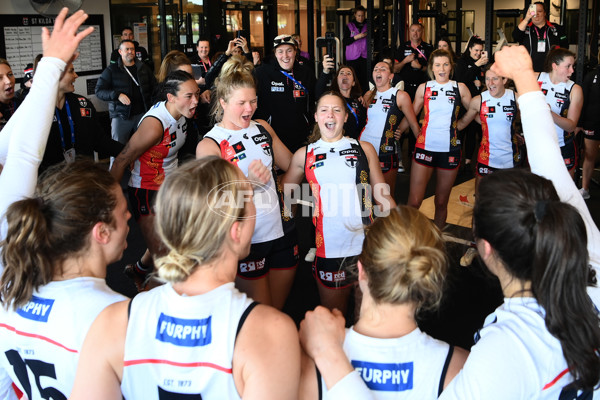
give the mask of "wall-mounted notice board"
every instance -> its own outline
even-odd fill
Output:
[[[42,44],[41,37],[42,27],[47,27],[51,30],[55,19],[36,14],[27,15],[19,14],[11,15],[0,15],[0,57],[7,59],[11,66],[16,78],[22,78],[24,74],[23,70],[27,64],[33,62],[36,55],[42,53]],[[94,32],[83,40],[78,48],[79,56],[74,63],[75,70],[78,75],[100,74],[106,66],[106,61],[104,39],[104,28],[103,15],[90,15],[81,28],[81,31],[89,26],[94,26]]]

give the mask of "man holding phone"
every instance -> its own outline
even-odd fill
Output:
[[[568,42],[566,34],[562,26],[551,23],[546,19],[546,14],[543,2],[539,1],[532,4],[528,9],[524,18],[513,31],[513,39],[520,44],[525,46],[531,57],[534,71],[539,72],[543,71],[544,63],[547,54],[552,48],[557,47],[568,48]]]

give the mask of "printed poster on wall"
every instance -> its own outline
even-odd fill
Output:
[[[16,78],[22,78],[24,74],[24,69],[27,64],[33,62],[36,55],[42,53],[42,46],[41,37],[42,27],[46,27],[51,30],[55,19],[37,14],[26,15],[20,14],[12,15],[0,15],[0,57],[7,59]],[[78,49],[80,55],[74,63],[74,68],[78,75],[100,74],[106,66],[106,61],[104,41],[104,15],[90,15],[80,30],[86,29],[89,25],[94,27],[94,32],[83,40]]]

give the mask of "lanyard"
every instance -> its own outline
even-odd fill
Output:
[[[546,40],[547,32],[547,26],[546,29],[544,31],[544,37],[542,38],[540,38],[540,32],[537,27],[538,26],[533,25],[533,26],[535,29],[538,37],[538,41],[544,41]]]
[[[67,100],[65,100],[65,105],[71,132],[71,144],[74,149],[75,146],[75,134],[74,125],[71,114],[69,105]],[[60,134],[61,142],[63,150],[66,150],[66,144],[65,142],[63,128],[58,108],[56,108],[55,113],[58,124]]]
[[[417,47],[413,47],[418,53],[422,55],[425,60],[427,61],[427,58],[424,52],[423,52]]]
[[[205,65],[207,64],[203,62],[205,61],[200,60],[205,70],[206,73],[212,65],[211,64],[210,59],[208,62],[208,67]]]
[[[296,84],[302,88],[305,92],[307,92],[306,88],[290,74],[289,74],[285,71],[281,70],[281,71],[284,75],[290,79]]]
[[[359,124],[359,119],[356,113],[352,107],[351,107],[349,103],[346,102],[346,104],[348,108],[354,117],[356,121],[357,127]]]
[[[133,76],[131,72],[129,70],[127,66],[124,66],[124,67],[126,71],[129,75],[136,85],[136,86],[140,87],[139,83],[137,81]]]

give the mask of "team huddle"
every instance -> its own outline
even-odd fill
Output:
[[[600,382],[600,294],[595,280],[600,264],[600,234],[572,177],[573,136],[583,104],[583,89],[569,80],[575,55],[564,49],[551,50],[547,57],[548,73],[537,73],[524,46],[508,46],[495,53],[495,62],[481,70],[486,89],[473,94],[467,84],[454,80],[454,55],[443,48],[431,52],[422,68],[431,78],[415,86],[412,94],[393,86],[395,66],[386,59],[376,63],[372,73],[373,89],[361,94],[355,68],[343,65],[336,71],[329,57],[323,63],[324,77],[317,82],[297,64],[295,40],[279,35],[273,44],[276,61],[257,69],[247,57],[231,54],[239,42],[233,41],[208,94],[213,122],[201,139],[191,133],[205,95],[187,57],[172,52],[163,61],[152,103],[134,122],[115,114],[112,139],[103,138],[114,158],[108,171],[88,158],[65,154],[63,162],[49,163],[38,178],[53,123],[60,119],[54,97],[68,102],[68,85],[60,84],[72,66],[78,44],[94,29],[77,30],[88,16],[81,10],[68,17],[66,8],[57,16],[53,31],[42,30],[43,58],[39,61],[30,91],[0,131],[0,305],[0,399],[193,399],[212,398],[321,399],[591,399]],[[473,211],[473,238],[481,261],[499,281],[505,302],[486,318],[469,351],[436,339],[419,329],[416,314],[439,307],[450,266],[441,229],[445,226],[449,194],[462,158],[460,132],[476,121],[483,133],[477,157],[477,196]],[[316,258],[312,265],[322,305],[307,313],[299,328],[281,310],[289,294],[298,262],[298,238],[293,216],[310,197]],[[106,266],[122,258],[132,214],[141,228],[147,247],[145,255],[127,270],[141,292],[131,300],[106,285]],[[408,205],[396,204],[394,186],[400,162],[397,142],[406,130],[414,139]],[[142,101],[142,91],[131,97],[103,86],[113,112],[135,110],[125,103]],[[437,174],[433,222],[418,211],[433,171]],[[136,48],[125,40],[122,55],[110,70],[136,75],[126,64]],[[127,169],[131,171],[126,200],[120,182]],[[530,169],[518,168],[525,148]],[[355,291],[356,311],[348,305]],[[302,195],[304,183],[311,190],[308,197]],[[186,159],[177,158],[180,151],[192,155]]]

